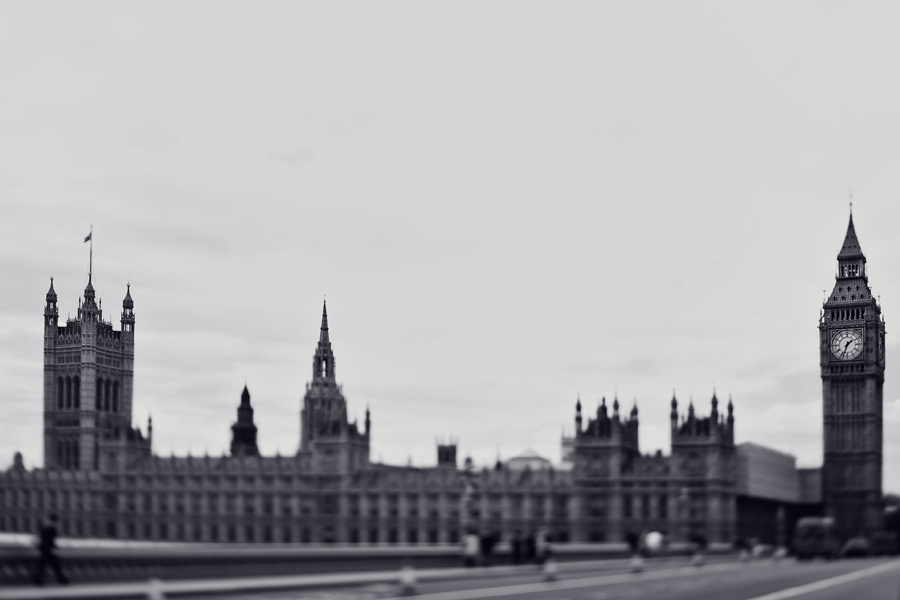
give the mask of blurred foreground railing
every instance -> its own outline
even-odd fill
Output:
[[[461,566],[461,547],[445,545],[349,545],[209,544],[134,542],[122,542],[110,540],[63,540],[59,542],[59,552],[66,575],[76,582],[142,581],[152,578],[167,580],[284,575],[303,575],[382,571],[392,571],[408,566],[418,569],[435,569]],[[14,543],[0,541],[0,585],[19,585],[30,582],[38,555],[29,539]],[[596,560],[607,558],[626,558],[631,555],[627,543],[577,544],[554,544],[554,558],[560,562]],[[508,544],[500,543],[489,558],[492,565],[507,565],[512,563]],[[689,555],[692,551],[687,545],[673,545],[657,554],[661,556]],[[711,554],[732,552],[729,547],[713,546],[706,551]]]

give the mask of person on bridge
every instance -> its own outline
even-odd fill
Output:
[[[552,557],[552,548],[549,530],[545,527],[541,527],[537,533],[535,541],[535,553],[538,564],[544,564],[548,559]]]
[[[480,542],[479,537],[474,530],[470,529],[464,539],[463,543],[464,563],[466,567],[475,567],[478,563],[480,547]]]
[[[53,570],[57,580],[61,584],[65,585],[69,583],[62,571],[60,558],[55,551],[56,549],[57,528],[56,526],[57,518],[56,514],[51,513],[44,522],[40,531],[38,548],[40,555],[37,565],[34,580],[36,585],[43,585],[43,577],[46,566],[49,565]]]
[[[522,562],[523,544],[522,536],[520,531],[516,530],[511,541],[511,550],[512,562],[515,566]]]

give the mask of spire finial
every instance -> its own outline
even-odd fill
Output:
[[[852,219],[853,196],[852,187],[851,189],[850,187],[849,194],[849,205],[850,215]]]

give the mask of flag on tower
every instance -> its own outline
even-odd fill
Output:
[[[88,234],[89,235],[85,237],[84,242],[86,243],[92,239],[92,232]]]

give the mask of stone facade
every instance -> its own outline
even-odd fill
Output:
[[[622,540],[645,531],[658,531],[680,540],[702,538],[710,542],[732,542],[735,529],[734,428],[733,404],[729,400],[727,416],[718,414],[718,397],[713,393],[710,417],[697,417],[692,401],[686,415],[679,417],[677,400],[673,395],[670,412],[672,448],[671,456],[640,454],[638,442],[638,410],[635,403],[628,417],[620,416],[618,399],[613,400],[611,416],[604,398],[595,417],[584,422],[579,401],[576,406],[572,477],[578,503],[572,519],[580,541]]]
[[[723,416],[714,393],[708,418],[695,415],[693,402],[680,418],[674,396],[671,403],[672,456],[640,454],[638,443],[638,414],[636,404],[628,417],[621,417],[616,399],[610,416],[604,399],[595,417],[583,420],[580,401],[576,404],[576,434],[563,442],[571,448],[571,462],[563,467],[536,468],[499,462],[493,468],[476,470],[468,459],[458,468],[455,443],[438,445],[436,466],[427,468],[392,466],[370,462],[371,416],[367,409],[363,425],[348,421],[347,403],[337,379],[325,308],[300,415],[300,449],[295,456],[259,456],[249,390],[244,386],[233,427],[230,457],[159,457],[151,453],[152,421],[145,436],[131,425],[135,317],[129,288],[123,304],[121,331],[114,331],[95,304],[93,286],[89,283],[77,317],[62,328],[57,325],[56,295],[51,285],[45,311],[45,468],[25,470],[20,456],[0,478],[0,530],[33,532],[46,512],[58,512],[63,536],[180,541],[227,542],[456,544],[468,526],[499,533],[505,538],[546,526],[557,541],[620,541],[652,529],[678,539],[701,537],[712,542],[731,542],[735,536],[734,423],[732,402]]]
[[[885,365],[885,324],[880,307],[869,288],[866,259],[861,250],[851,215],[843,245],[837,257],[837,273],[833,290],[824,304],[819,323],[821,376],[823,388],[824,454],[822,477],[822,492],[826,513],[835,519],[837,527],[844,537],[861,534],[870,534],[882,528],[883,389]]]

